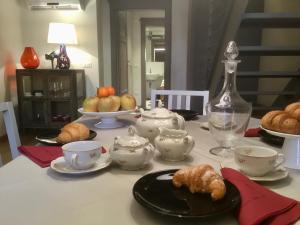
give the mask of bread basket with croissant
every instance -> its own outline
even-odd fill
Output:
[[[300,102],[296,102],[289,105],[283,110],[281,110],[271,111],[264,115],[261,120],[261,126],[266,129],[283,133],[291,134],[300,135]]]
[[[269,112],[262,117],[261,122],[261,127],[271,134],[277,136],[285,138],[284,143],[282,147],[282,151],[285,159],[284,166],[289,168],[296,169],[300,169],[300,154],[299,156],[300,148],[300,102],[297,102],[287,105],[284,110],[278,110]]]

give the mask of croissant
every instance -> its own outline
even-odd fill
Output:
[[[61,130],[60,134],[56,138],[59,143],[66,143],[75,141],[84,140],[88,138],[89,136],[89,130],[84,124],[78,123],[72,123],[65,125]]]
[[[193,193],[199,192],[200,193],[210,193],[213,200],[219,200],[223,198],[226,193],[226,187],[222,178],[211,166],[206,164],[200,165],[179,170],[174,174],[172,182],[174,186],[178,187],[184,186],[188,187],[190,192]]]
[[[285,110],[286,111],[275,110],[277,111],[271,111],[264,115],[262,119],[261,120],[261,126],[267,129],[285,133],[294,134],[300,134],[300,121],[297,120],[293,115],[297,113],[296,109],[295,111],[295,107],[292,103],[291,105],[287,106]],[[299,112],[300,114],[300,109]]]
[[[289,105],[285,108],[285,111],[294,118],[298,120],[299,122],[300,120],[300,102],[297,102],[293,103]]]

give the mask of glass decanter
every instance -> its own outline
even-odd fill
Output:
[[[223,61],[225,65],[225,77],[223,87],[220,93],[206,105],[210,132],[219,145],[220,146],[210,149],[210,153],[225,158],[232,157],[233,153],[232,151],[239,139],[243,136],[248,125],[252,109],[252,105],[243,100],[236,89],[236,76],[237,64],[241,61],[235,59],[238,55],[238,49],[235,42],[232,41],[228,43],[224,54],[227,59]]]

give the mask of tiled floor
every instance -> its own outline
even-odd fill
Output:
[[[12,160],[11,155],[9,144],[8,141],[7,136],[5,136],[0,138],[0,153],[2,160],[3,164],[5,164]],[[34,139],[34,138],[36,135],[34,131],[30,131],[30,132],[27,131],[23,133],[20,133],[20,137],[22,145],[32,145],[36,144],[36,141]]]

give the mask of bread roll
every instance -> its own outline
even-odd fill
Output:
[[[226,187],[221,176],[209,165],[204,164],[198,166],[190,167],[183,169],[179,170],[174,174],[173,178],[173,182],[174,186],[178,187],[184,186],[188,187],[191,193],[197,193],[195,192],[204,193],[210,193],[213,200],[219,200],[223,198],[226,192]]]
[[[75,141],[84,140],[88,138],[89,136],[89,130],[84,124],[78,123],[72,123],[65,125],[61,130],[61,131],[57,138],[56,138],[59,143],[66,143]]]
[[[264,128],[272,130],[272,121],[274,117],[282,113],[283,113],[283,111],[277,110],[276,111],[272,111],[267,113],[261,120],[261,124]]]
[[[279,132],[293,134],[300,134],[300,123],[296,118],[292,117],[289,113],[285,111],[281,111],[277,110],[278,111],[272,111],[267,113],[261,120],[261,126],[267,129]]]
[[[299,121],[300,121],[300,102],[296,102],[294,103],[293,103],[289,105],[285,108],[285,111],[291,115],[291,116],[295,118]]]

